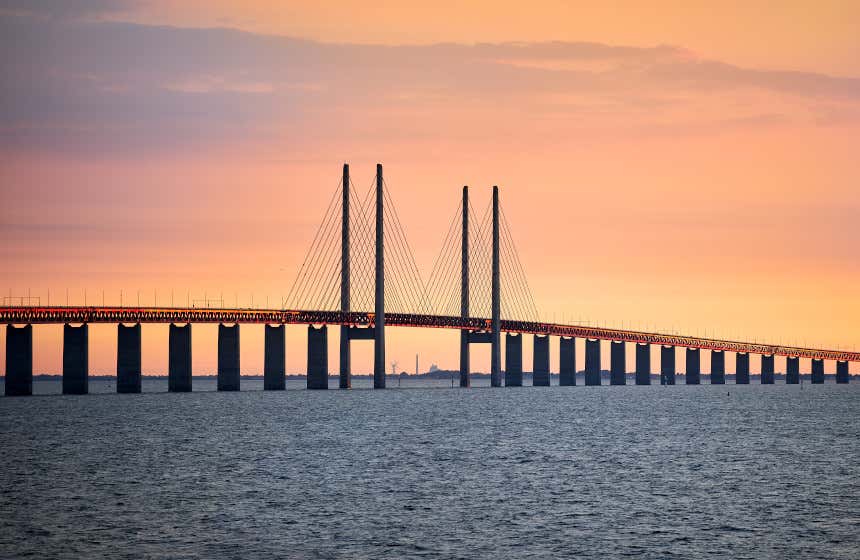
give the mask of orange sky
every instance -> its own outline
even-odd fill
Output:
[[[685,2],[607,3],[601,8],[530,2],[528,9],[439,3],[423,14],[402,7],[345,3],[337,9],[262,2],[143,2],[106,12],[95,2],[75,1],[42,13],[0,12],[4,77],[0,156],[2,259],[0,286],[4,294],[36,294],[60,304],[68,287],[73,301],[118,302],[121,288],[127,301],[169,303],[169,293],[224,294],[228,303],[275,302],[287,292],[346,160],[363,189],[380,161],[423,274],[428,275],[463,184],[473,185],[474,206],[483,209],[493,184],[498,184],[535,297],[545,320],[590,320],[612,325],[851,348],[858,343],[860,240],[856,139],[860,130],[860,9],[855,2],[784,3],[777,13],[756,2],[720,3],[720,9]],[[411,371],[415,354],[444,368],[457,366],[456,333],[390,330],[389,356]],[[92,326],[91,371],[109,374],[115,367],[115,328]],[[36,372],[59,372],[61,352],[59,328],[36,328]],[[166,326],[146,326],[144,330],[144,371],[166,371]],[[215,364],[214,326],[195,327],[195,373],[213,372]],[[242,327],[242,370],[250,374],[262,368],[262,327]],[[288,370],[304,370],[304,331],[296,326],[288,332]],[[371,369],[370,345],[357,343],[356,372]],[[489,353],[475,349],[474,370],[487,369]],[[300,43],[258,33],[305,38]]]

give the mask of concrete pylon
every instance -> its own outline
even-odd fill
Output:
[[[711,384],[725,384],[725,351],[712,350],[711,353],[711,377],[710,375]]]
[[[468,319],[470,311],[470,302],[469,291],[470,287],[469,270],[469,209],[468,186],[464,186],[462,193],[462,224],[461,247],[461,318]],[[470,387],[470,361],[469,330],[465,329],[460,331],[460,387]]]
[[[845,384],[849,383],[850,379],[849,370],[849,361],[837,361],[836,366],[836,384]]]
[[[749,384],[750,380],[749,354],[743,353],[737,353],[736,356],[736,375],[735,373],[736,384]]]
[[[575,338],[561,337],[559,341],[559,382],[560,386],[576,386],[576,364]]]
[[[506,333],[505,372],[505,387],[520,387],[523,385],[522,378],[522,334]]]
[[[21,327],[8,324],[6,330],[6,361],[5,396],[31,396],[33,391],[33,339],[32,334],[33,330],[31,323]]]
[[[168,377],[168,392],[190,392],[192,388],[192,325],[189,323],[183,326],[170,323],[169,332],[169,354]]]
[[[650,344],[644,343],[637,343],[635,347],[636,369],[636,374],[635,381],[636,385],[651,385],[651,348]]]
[[[285,390],[285,325],[270,325],[266,324],[264,330],[265,334],[264,343],[264,390]]]
[[[586,339],[585,344],[585,385],[590,386],[596,386],[601,385],[601,350],[600,346],[601,342],[599,339]]]
[[[350,283],[351,279],[350,260],[350,181],[349,164],[343,164],[342,185],[341,256],[341,286],[340,308],[342,313],[346,314],[350,312]],[[347,323],[340,326],[339,353],[339,388],[351,388],[351,354],[350,327]]]
[[[492,272],[491,295],[491,320],[492,324],[491,341],[491,387],[501,387],[501,359],[500,336],[500,236],[499,209],[499,195],[498,186],[494,186],[492,204]]]
[[[626,345],[624,342],[612,341],[610,344],[610,385],[626,385]]]
[[[685,384],[690,385],[697,385],[701,383],[701,370],[700,349],[696,348],[687,348],[686,353]]]
[[[67,323],[64,327],[63,362],[62,394],[88,394],[88,325],[85,323],[77,327],[71,325]]]
[[[774,355],[761,355],[761,369],[760,384],[774,384],[775,372],[774,359]]]
[[[384,192],[383,169],[381,164],[377,164],[376,177],[376,227],[375,270],[375,305],[374,326],[375,330],[374,349],[374,389],[384,389],[386,385],[385,340],[384,251]]]
[[[676,351],[674,346],[661,346],[661,384],[666,385],[676,385],[676,369],[675,365],[676,357]]]
[[[811,366],[812,366],[811,379],[812,384],[824,384],[824,361],[821,359],[813,359]]]
[[[308,329],[307,379],[307,388],[313,390],[324,390],[328,389],[328,356],[327,333],[327,326],[323,325],[318,329],[309,324]]]
[[[799,357],[786,357],[786,384],[800,384],[800,376]]]
[[[533,350],[533,386],[550,386],[550,374],[549,370],[550,354],[549,343],[550,337],[546,336],[534,335]]]
[[[240,331],[239,324],[230,325],[219,324],[218,329],[217,377],[217,391],[240,391]]]
[[[141,393],[141,323],[129,326],[118,324],[117,329],[117,383],[116,388],[118,393]]]

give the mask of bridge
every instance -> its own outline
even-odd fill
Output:
[[[550,337],[559,337],[559,385],[576,385],[576,338],[585,339],[584,385],[601,385],[601,354],[605,341],[610,351],[610,385],[626,385],[626,344],[635,345],[635,384],[651,384],[651,345],[660,346],[660,383],[676,384],[676,348],[685,348],[685,384],[701,383],[701,351],[711,351],[710,383],[726,383],[726,351],[735,353],[735,383],[750,384],[750,354],[761,355],[761,384],[775,383],[775,357],[785,358],[786,384],[800,384],[800,358],[811,359],[811,383],[824,383],[824,360],[836,361],[836,383],[849,383],[849,362],[860,362],[860,352],[808,348],[578,325],[541,322],[500,201],[498,187],[493,187],[492,200],[479,221],[470,201],[468,187],[463,187],[461,199],[427,283],[422,280],[384,180],[382,166],[378,164],[374,182],[363,197],[356,192],[348,164],[282,309],[183,307],[73,306],[9,305],[0,307],[0,322],[6,324],[6,396],[32,395],[33,324],[63,324],[63,394],[88,393],[89,323],[117,323],[117,392],[141,392],[141,323],[169,323],[168,391],[192,391],[192,359],[191,326],[195,323],[219,323],[217,385],[219,391],[240,391],[239,324],[265,324],[264,390],[285,389],[285,325],[307,325],[307,388],[328,389],[328,326],[339,327],[339,388],[351,388],[351,342],[365,340],[374,342],[374,388],[385,388],[385,326],[456,329],[460,331],[460,387],[471,386],[469,349],[471,344],[491,345],[491,387],[523,385],[522,335],[534,335],[533,386],[550,386]],[[505,336],[505,364],[502,370],[502,332]]]

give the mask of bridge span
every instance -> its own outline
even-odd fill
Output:
[[[523,385],[522,335],[534,335],[533,385],[550,385],[550,337],[559,337],[559,384],[576,385],[576,338],[585,339],[585,385],[601,385],[601,342],[608,342],[610,357],[610,385],[626,384],[626,344],[635,345],[635,384],[651,384],[651,345],[660,346],[660,383],[673,386],[676,380],[676,348],[686,348],[685,383],[698,384],[701,379],[701,351],[711,351],[711,383],[726,383],[725,352],[736,353],[735,381],[740,384],[750,383],[749,355],[761,354],[761,383],[774,383],[776,355],[785,358],[786,384],[801,383],[800,358],[811,359],[811,382],[824,383],[824,360],[836,360],[836,383],[849,383],[849,362],[860,362],[859,352],[797,347],[628,330],[541,322],[499,199],[499,188],[493,186],[492,199],[480,221],[476,219],[466,186],[427,286],[421,279],[378,163],[374,183],[363,198],[355,194],[346,163],[342,178],[294,284],[282,309],[254,309],[198,307],[22,306],[0,306],[0,322],[6,323],[6,395],[32,395],[32,333],[34,324],[64,324],[63,393],[88,393],[89,323],[117,323],[117,391],[139,393],[141,385],[141,323],[169,323],[169,391],[191,391],[191,326],[195,323],[218,323],[218,390],[240,390],[240,323],[265,324],[264,389],[275,390],[285,387],[285,324],[307,325],[307,386],[311,389],[328,389],[328,325],[339,327],[339,387],[351,388],[351,341],[374,342],[374,388],[385,388],[385,326],[456,329],[460,331],[460,387],[470,387],[470,344],[490,344],[490,384],[494,387]],[[505,361],[502,368],[502,337],[504,332]]]
[[[218,390],[239,390],[239,324],[261,324],[266,325],[264,383],[266,391],[285,388],[285,341],[283,325],[308,325],[308,389],[328,389],[327,325],[345,327],[351,340],[374,339],[376,314],[367,312],[223,308],[60,306],[0,306],[0,322],[6,323],[6,395],[32,395],[32,324],[64,324],[63,385],[64,393],[87,393],[88,382],[88,323],[118,324],[117,391],[140,392],[141,323],[170,323],[168,384],[171,391],[191,391],[191,325],[195,323],[218,323]],[[675,385],[674,348],[686,348],[686,384],[700,383],[700,350],[712,351],[711,383],[725,383],[725,352],[736,353],[736,383],[749,384],[749,354],[762,355],[761,383],[773,383],[775,355],[785,358],[787,384],[800,383],[799,358],[812,359],[812,383],[824,382],[824,360],[836,361],[837,383],[848,383],[848,362],[860,362],[860,352],[789,346],[589,326],[502,319],[499,330],[506,335],[504,386],[522,386],[522,334],[535,336],[533,377],[535,385],[549,385],[549,337],[559,337],[560,385],[576,384],[575,338],[586,340],[585,384],[600,385],[601,340],[609,343],[611,363],[610,383],[618,386],[627,383],[625,343],[635,344],[635,384],[651,384],[651,345],[661,346],[660,382]],[[393,313],[385,314],[387,326],[454,329],[468,333],[469,342],[491,342],[492,318]]]

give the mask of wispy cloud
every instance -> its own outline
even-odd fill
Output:
[[[800,121],[838,127],[842,110],[850,123],[860,106],[860,79],[809,73],[750,69],[701,58],[672,45],[642,48],[581,42],[513,43],[465,45],[391,46],[331,44],[222,29],[189,29],[15,15],[30,3],[11,2],[0,22],[1,72],[0,145],[5,149],[78,150],[173,149],[189,143],[233,142],[276,135],[295,138],[308,134],[365,134],[369,129],[365,118],[342,119],[345,113],[374,119],[374,129],[407,131],[417,137],[454,139],[478,127],[500,134],[511,128],[527,133],[563,135],[565,130],[588,130],[591,135],[616,129],[682,132],[722,126],[770,126],[778,122]],[[37,3],[31,12],[74,15],[95,14],[112,7],[107,2]]]

